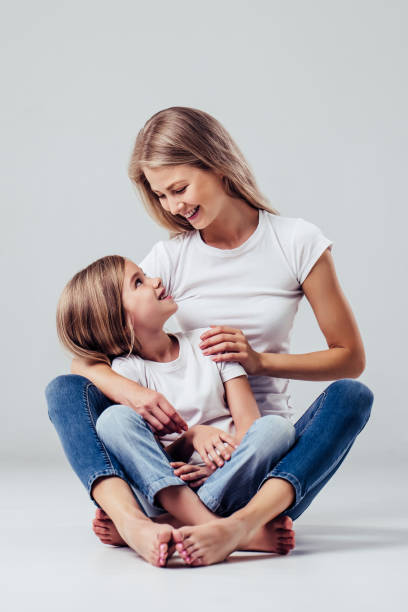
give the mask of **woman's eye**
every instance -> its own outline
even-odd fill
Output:
[[[141,279],[136,279],[135,281],[135,285],[136,289],[138,287],[138,283],[139,283],[143,284],[142,283]]]
[[[186,188],[186,186],[182,188],[179,190],[174,192],[178,194],[183,192]]]

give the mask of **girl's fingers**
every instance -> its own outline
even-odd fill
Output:
[[[189,486],[192,488],[197,488],[201,486],[206,481],[208,477],[205,477],[201,479],[196,481],[191,482]]]
[[[230,453],[226,448],[222,440],[219,440],[215,445],[216,450],[217,450],[220,457],[226,460],[230,460]]]
[[[207,450],[206,448],[207,451],[210,455],[213,461],[217,467],[221,467],[224,463],[223,459],[218,455],[217,448],[217,442],[216,441],[212,442],[211,441],[211,445]]]
[[[205,448],[196,449],[204,462],[209,468],[213,470],[217,467],[213,461],[208,455],[207,451]]]
[[[185,466],[185,462],[181,462],[182,461],[178,462],[170,462],[170,465],[174,468],[176,469],[183,466],[184,464]]]
[[[174,472],[176,476],[179,476],[183,474],[187,474],[197,472],[197,469],[199,469],[199,467],[194,465],[187,464],[175,470],[175,472]]]

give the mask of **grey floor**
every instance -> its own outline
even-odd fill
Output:
[[[391,468],[355,467],[350,460],[327,486],[304,515],[295,522],[297,548],[287,557],[255,553],[235,553],[224,563],[209,567],[195,568],[184,567],[176,556],[165,569],[151,567],[130,550],[102,545],[91,532],[90,523],[94,510],[79,482],[64,463],[50,467],[40,463],[18,467],[3,465],[1,513],[1,546],[0,599],[2,610],[58,610],[146,610],[208,611],[217,610],[314,610],[383,610],[392,607],[393,611],[407,610],[408,531],[406,473],[398,465]]]

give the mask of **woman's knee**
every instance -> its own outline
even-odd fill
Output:
[[[67,404],[81,402],[87,387],[92,384],[88,379],[78,375],[68,374],[70,375],[61,375],[52,380],[47,386],[45,390],[45,394],[47,402],[49,418],[52,421],[59,411],[64,410],[65,412]]]
[[[54,424],[60,421],[65,422],[71,418],[80,419],[84,414],[87,419],[87,415],[92,414],[92,419],[93,423],[103,411],[111,404],[111,400],[104,395],[91,381],[84,377],[79,375],[70,374],[59,376],[51,381],[46,387],[45,392],[48,408],[48,414],[50,419]]]
[[[344,378],[334,382],[325,390],[326,394],[330,393],[334,397],[338,396],[340,407],[342,411],[353,419],[359,419],[362,428],[364,427],[370,416],[374,399],[374,395],[370,388],[362,382],[355,379]]]

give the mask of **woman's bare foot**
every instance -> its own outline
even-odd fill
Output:
[[[295,548],[295,534],[292,528],[293,522],[291,518],[286,516],[280,516],[271,521],[259,529],[255,535],[240,546],[239,550],[247,550],[269,552],[276,553],[282,555],[288,554],[291,550]]]
[[[176,549],[187,564],[194,565],[208,565],[224,561],[234,550],[259,550],[281,554],[287,554],[294,546],[294,532],[290,529],[293,521],[288,517],[280,517],[270,522],[262,528],[253,536],[248,538],[245,523],[240,519],[232,516],[227,518],[209,522],[203,525],[188,527],[182,527],[173,531],[173,539],[176,543]]]
[[[117,546],[128,546],[134,550],[147,561],[153,565],[161,567],[165,565],[168,559],[174,551],[174,545],[172,545],[172,534],[173,526],[169,524],[158,524],[153,521],[130,517],[123,521],[118,530],[114,524],[109,518],[101,509],[97,509],[95,518],[93,522],[93,530],[102,542]]]
[[[128,546],[124,539],[120,535],[113,522],[102,509],[97,508],[96,510],[95,517],[92,523],[92,528],[97,537],[105,544],[109,544],[115,546]]]

